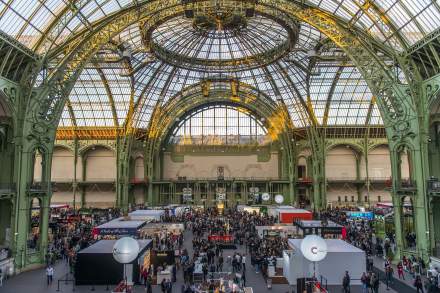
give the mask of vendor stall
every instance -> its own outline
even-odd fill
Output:
[[[143,238],[150,238],[158,234],[163,233],[168,233],[172,235],[177,236],[183,233],[184,229],[185,229],[183,224],[177,223],[146,223],[142,228],[140,232],[140,237]]]
[[[75,277],[76,285],[118,285],[125,275],[127,278],[127,283],[139,283],[141,270],[150,264],[150,259],[151,240],[137,240],[140,248],[137,258],[131,263],[125,265],[126,272],[124,273],[124,265],[116,261],[113,256],[113,247],[117,240],[100,240],[94,244],[78,252],[75,267]]]
[[[103,237],[108,236],[114,236],[118,237],[123,236],[139,236],[140,231],[142,227],[147,223],[142,220],[128,220],[122,217],[93,228],[92,234],[95,236],[99,236]]]
[[[342,279],[345,271],[349,271],[351,276],[356,276],[352,278],[351,285],[360,285],[360,280],[357,276],[361,276],[366,270],[366,259],[365,252],[358,248],[342,240],[336,239],[326,239],[327,249],[327,256],[321,261],[315,263],[315,276],[323,276],[327,281],[327,285],[341,285]],[[283,268],[284,275],[288,281],[290,285],[296,285],[299,278],[309,278],[313,276],[313,263],[305,258],[301,251],[301,245],[302,239],[288,239],[290,250],[283,251],[283,259],[284,263]]]
[[[133,220],[153,221],[161,221],[162,218],[165,214],[165,210],[161,209],[155,209],[157,210],[150,209],[148,210],[136,210],[128,214],[129,218]]]
[[[275,224],[277,225],[267,226],[257,226],[255,227],[260,238],[263,238],[267,236],[279,236],[284,238],[285,237],[294,236],[292,235],[296,234],[297,230],[294,226],[287,224]]]
[[[237,205],[237,210],[240,212],[244,211],[252,214],[253,213],[260,214],[260,211],[261,207],[259,206],[255,206],[241,205]]]
[[[273,216],[278,218],[280,223],[292,224],[295,220],[312,220],[313,218],[313,213],[307,210],[303,209],[297,209],[293,207],[289,206],[281,206],[277,207],[272,207],[268,209],[268,214],[269,216]]]
[[[324,238],[337,238],[342,237],[342,232],[344,227],[332,221],[308,220],[298,220],[293,223],[297,230],[297,234],[301,234],[302,236],[306,236],[312,234],[318,235]]]
[[[374,214],[373,212],[369,212],[365,211],[364,212],[360,211],[346,211],[347,219],[361,219],[370,220],[374,220]]]

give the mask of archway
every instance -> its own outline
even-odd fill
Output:
[[[292,153],[291,138],[293,128],[284,104],[273,100],[248,85],[241,84],[234,80],[215,80],[205,84],[196,84],[188,88],[174,97],[161,107],[155,110],[147,133],[148,138],[145,150],[147,177],[154,180],[163,177],[175,176],[176,171],[164,174],[162,168],[164,161],[170,162],[170,144],[176,148],[190,152],[189,158],[196,152],[206,150],[207,144],[210,153],[217,152],[218,160],[215,167],[204,171],[196,172],[196,177],[200,178],[218,174],[218,170],[223,170],[222,176],[213,176],[217,179],[221,178],[232,180],[237,179],[247,172],[244,168],[241,172],[227,166],[224,155],[237,145],[242,145],[244,149],[249,148],[254,150],[253,159],[264,161],[271,160],[272,155],[285,162],[291,162]],[[214,121],[225,121],[230,118],[235,119],[242,116],[246,124],[248,129],[245,135],[239,133],[239,128],[220,126],[216,129],[215,125],[200,126],[199,133],[186,133],[187,126],[182,124],[189,120],[213,108],[217,107],[221,113],[230,111],[233,116],[212,117]],[[232,201],[248,202],[247,193],[248,188],[241,183],[233,184],[229,185]],[[289,198],[289,188],[281,190],[276,186],[270,186],[265,183],[261,190],[268,193],[275,192],[284,193],[285,198]],[[271,154],[269,145],[274,144],[282,151],[277,154]],[[200,190],[199,195],[204,198],[206,194],[202,194],[201,189],[205,186],[201,182],[201,186],[191,186],[193,191]],[[180,186],[178,182],[174,187],[183,196],[183,188],[190,188],[186,186]],[[292,171],[287,168],[283,168],[281,176],[290,176]],[[206,192],[213,192],[214,188],[209,187]],[[172,160],[183,160],[178,155]],[[187,177],[183,173],[177,179]],[[222,185],[215,188],[229,188]],[[197,166],[204,166],[204,163],[198,163]],[[167,156],[160,155],[165,151]],[[150,188],[149,195],[154,192]],[[177,129],[183,129],[176,134]],[[191,167],[186,169],[193,171]],[[204,136],[205,130],[208,135]],[[186,165],[191,165],[186,161]]]

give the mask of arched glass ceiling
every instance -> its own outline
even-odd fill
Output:
[[[182,119],[175,128],[169,140],[169,143],[183,145],[187,144],[194,145],[232,145],[255,144],[262,144],[270,141],[270,137],[267,137],[267,131],[259,120],[245,109],[227,105],[209,105],[191,113]]]
[[[90,24],[131,5],[135,5],[144,1],[134,0],[8,0],[0,0],[0,29],[15,38],[33,50],[44,36],[48,37],[48,43],[37,51],[43,52],[50,43],[60,44],[72,34],[90,26]],[[319,7],[324,10],[336,15],[366,31],[378,39],[387,43],[393,48],[402,49],[402,44],[397,40],[401,37],[408,46],[413,44],[440,26],[440,11],[438,2],[431,0],[360,0],[294,0],[297,2]]]
[[[294,126],[301,127],[308,125],[304,103],[310,102],[314,114],[321,125],[365,125],[382,123],[377,107],[372,101],[372,95],[360,74],[350,62],[344,59],[340,61],[329,61],[315,60],[308,56],[307,51],[318,47],[320,43],[325,42],[323,36],[315,29],[306,24],[302,23],[295,49],[289,54],[274,63],[257,68],[230,73],[233,77],[255,88],[275,100],[283,99],[291,116]],[[135,110],[135,127],[147,128],[152,113],[157,103],[163,104],[186,88],[202,81],[207,76],[199,72],[173,66],[155,58],[150,54],[135,49],[143,47],[138,27],[134,25],[126,29],[117,39],[134,52],[130,62],[135,71],[132,78],[134,85],[130,84],[130,78],[120,76],[127,70],[119,63],[100,63],[103,79],[93,63],[81,76],[70,98],[72,110],[77,126],[116,126],[112,112],[112,99],[114,103],[120,127],[125,122],[132,85]],[[69,106],[66,106],[61,124],[63,126],[73,125],[69,113]],[[111,90],[113,98],[109,98],[108,91],[105,86],[105,80]],[[319,52],[324,55],[330,52]]]
[[[154,44],[176,55],[191,58],[224,61],[228,61],[248,58],[271,51],[281,44],[288,41],[288,33],[284,27],[273,20],[269,18],[258,15],[247,20],[245,28],[234,30],[219,30],[215,29],[209,30],[200,29],[194,25],[193,20],[185,17],[177,17],[165,22],[157,27],[152,33],[151,39]]]

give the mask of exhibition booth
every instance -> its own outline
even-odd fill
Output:
[[[162,281],[167,279],[172,280],[172,271],[175,264],[175,252],[172,250],[165,250],[163,251],[159,250],[151,250],[151,264],[153,269],[152,274],[153,272],[153,283],[159,285]]]
[[[296,228],[296,233],[305,236],[315,234],[313,235],[318,235],[324,238],[345,238],[344,233],[345,227],[336,223],[332,221],[310,220],[298,220],[293,223]]]
[[[320,279],[321,276],[326,279],[328,285],[341,285],[342,279],[345,271],[349,271],[352,277],[351,285],[360,285],[360,277],[366,270],[366,256],[364,251],[342,240],[336,239],[325,239],[327,253],[324,259],[315,263],[312,262],[306,258],[301,250],[301,243],[304,239],[289,239],[288,242],[290,249],[283,252],[283,272],[285,277],[290,285],[297,285],[297,279],[313,277],[314,269],[316,278]]]
[[[347,219],[354,220],[360,219],[367,220],[374,220],[374,213],[371,211],[347,211],[346,213]]]
[[[152,221],[161,221],[162,218],[165,214],[165,210],[161,209],[149,209],[147,210],[136,210],[128,214],[129,218],[133,220]]]
[[[278,236],[283,237],[281,238],[289,237],[293,237],[296,233],[297,235],[297,229],[293,226],[289,224],[274,224],[276,225],[268,226],[257,226],[255,227],[257,231],[259,238]]]
[[[147,269],[149,270],[151,261],[151,251],[152,240],[137,240],[139,247],[139,251],[135,260],[128,264],[121,264],[114,259],[113,250],[116,240],[101,240],[78,252],[75,264],[75,279],[76,285],[112,285],[119,284],[126,276],[128,284],[139,283],[140,281],[140,274],[142,270]]]
[[[123,217],[118,218],[93,228],[92,233],[93,237],[98,237],[98,236],[109,239],[115,239],[124,236],[139,236],[141,229],[147,222],[143,220],[135,220],[127,219]]]
[[[178,236],[183,233],[184,229],[185,229],[183,224],[175,223],[146,223],[140,230],[139,234],[141,238],[151,238],[157,235],[164,234],[164,233],[169,234],[171,235],[169,236]]]
[[[239,205],[237,205],[237,211],[242,212],[247,212],[251,214],[253,213],[260,214],[261,207],[257,206]]]
[[[303,209],[298,209],[291,206],[278,206],[276,207],[272,207],[268,208],[268,215],[270,216],[277,217],[279,221],[279,223],[292,224],[294,221],[299,220],[312,220],[313,218],[313,213],[310,211]]]

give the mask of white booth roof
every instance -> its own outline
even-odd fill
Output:
[[[145,224],[145,221],[141,220],[124,220],[125,219],[122,217],[115,219],[96,227],[101,229],[118,228],[137,228]]]
[[[136,210],[130,213],[129,212],[129,216],[135,215],[138,216],[159,216],[164,214],[166,212],[163,210]]]
[[[327,246],[327,253],[335,252],[340,253],[346,252],[349,253],[364,253],[364,251],[350,244],[345,241],[338,239],[325,239]],[[301,243],[303,239],[289,239],[288,242],[289,246],[293,249],[298,250],[300,251]]]

